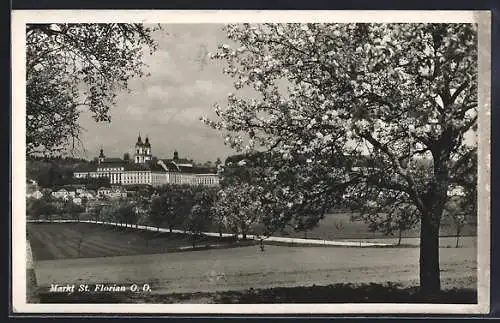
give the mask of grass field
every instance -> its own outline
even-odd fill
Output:
[[[306,237],[312,239],[338,240],[353,239],[385,239],[389,238],[380,232],[370,232],[367,224],[360,221],[351,221],[351,213],[333,213],[327,215],[320,221],[316,227],[306,232],[295,232],[292,228],[287,228],[281,232],[274,234],[280,236],[302,238]],[[441,236],[455,236],[455,230],[454,226],[446,221],[442,222],[440,233]],[[462,236],[473,236],[477,235],[477,230],[476,225],[466,224],[462,231]],[[402,234],[403,238],[414,238],[419,237],[419,226]],[[342,223],[343,229],[339,230],[335,227],[337,223]]]
[[[88,223],[27,223],[27,235],[30,240],[35,260],[46,260],[61,259],[118,256],[175,252],[192,248],[193,244],[191,237],[183,234],[173,233],[160,233],[149,231],[138,230],[131,228],[124,228]],[[214,237],[203,236],[196,239],[195,248],[214,247],[227,247],[236,246],[230,238],[221,239]]]
[[[200,293],[220,293],[273,288],[293,288],[300,286],[339,284],[358,284],[369,283],[382,284],[388,282],[399,283],[404,289],[418,285],[418,270],[419,248],[352,248],[328,247],[266,246],[264,253],[255,245],[233,248],[225,248],[153,254],[153,251],[168,251],[183,246],[189,246],[191,242],[176,235],[163,234],[147,242],[154,249],[148,249],[140,233],[132,231],[123,231],[91,224],[30,224],[28,229],[34,255],[38,284],[43,287],[52,284],[94,284],[98,283],[151,285],[151,295],[143,295],[147,298],[186,293],[194,297]],[[444,288],[476,289],[477,254],[475,237],[464,237],[464,248],[441,248],[440,255],[441,273]],[[76,253],[74,240],[80,226],[86,226],[88,232],[81,253],[85,258],[75,258]],[[232,298],[249,299],[240,295],[232,294]],[[207,301],[205,296],[200,302]]]

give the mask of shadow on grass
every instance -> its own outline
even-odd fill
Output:
[[[211,303],[234,304],[291,303],[414,303],[473,304],[477,303],[477,291],[473,289],[458,288],[441,291],[438,295],[431,297],[424,297],[419,291],[419,287],[403,287],[398,284],[391,283],[381,284],[372,283],[368,284],[338,284],[323,286],[295,287],[283,287],[263,289],[251,289],[240,291],[208,292],[168,294],[103,293],[77,293],[71,294],[40,292],[39,297],[41,303],[153,303],[157,304],[178,303]]]
[[[338,284],[323,286],[295,287],[284,287],[265,289],[252,289],[242,292],[226,292],[218,294],[218,302],[221,303],[463,303],[468,304],[477,302],[477,294],[475,290],[471,289],[456,289],[441,291],[441,293],[432,297],[424,297],[420,292],[418,287],[402,287],[401,285],[392,283],[384,284],[371,283],[369,284]]]

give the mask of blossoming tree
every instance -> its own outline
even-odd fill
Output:
[[[475,158],[476,145],[466,137],[475,131],[477,116],[477,38],[475,25],[469,24],[242,24],[225,27],[232,44],[222,44],[212,57],[227,62],[224,72],[234,78],[236,90],[250,88],[243,94],[230,93],[226,107],[215,105],[218,119],[203,121],[226,134],[226,143],[239,151],[265,150],[273,157],[266,166],[272,169],[271,185],[285,203],[296,210],[283,217],[283,212],[276,213],[275,222],[280,223],[296,218],[312,216],[316,221],[341,192],[347,190],[346,196],[361,203],[375,203],[389,209],[391,200],[405,201],[412,212],[417,214],[421,222],[420,267],[420,284],[423,293],[431,294],[440,291],[439,247],[439,228],[449,184],[456,174],[456,165]],[[419,160],[429,161],[430,167],[425,171],[416,169]],[[368,162],[362,167],[356,167],[354,161],[362,156]],[[301,212],[300,207],[306,205],[315,212]]]
[[[128,84],[131,79],[146,75],[145,65],[143,61],[144,52],[148,48],[151,55],[158,46],[152,34],[160,27],[149,27],[142,24],[115,24],[55,23],[51,24],[26,24],[26,155],[56,155],[73,151],[74,145],[78,140],[82,130],[79,124],[79,117],[83,108],[87,108],[96,122],[111,121],[110,110],[115,104],[117,95],[121,90],[129,90]]]
[[[252,226],[260,221],[261,207],[261,201],[259,197],[261,193],[260,187],[254,186],[247,183],[242,183],[239,185],[233,185],[225,187],[218,192],[218,198],[214,206],[215,214],[223,219],[223,223],[226,229],[230,232],[238,234],[241,234],[243,239],[246,239],[247,235],[252,228]]]

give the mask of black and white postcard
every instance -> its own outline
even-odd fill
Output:
[[[126,11],[122,10],[28,11],[12,11],[12,296],[14,313],[174,313],[211,314],[248,313],[299,314],[488,313],[490,292],[490,11]]]

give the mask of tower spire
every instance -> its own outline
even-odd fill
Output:
[[[98,158],[98,162],[99,164],[105,160],[105,156],[103,152],[103,148],[101,144],[100,153]]]

